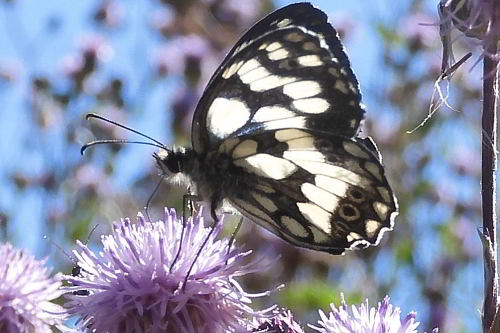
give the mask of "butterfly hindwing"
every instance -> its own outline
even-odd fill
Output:
[[[260,21],[245,34],[230,52],[210,81],[198,105],[194,116],[192,133],[194,150],[200,152],[216,148],[225,138],[280,128],[312,128],[319,131],[332,132],[348,137],[354,136],[357,132],[364,113],[357,81],[334,28],[329,24],[324,13],[308,4],[304,3],[282,8]]]
[[[245,215],[267,229],[292,243],[301,246],[339,254],[347,248],[363,247],[377,244],[384,230],[391,229],[396,208],[396,203],[392,192],[387,182],[379,157],[359,141],[330,134],[308,130],[290,129],[281,129],[257,134],[238,137],[237,142],[223,152],[232,156],[234,165],[240,168],[241,177],[238,177],[239,189],[226,194],[229,202]]]

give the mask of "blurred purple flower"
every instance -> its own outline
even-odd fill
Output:
[[[475,176],[479,176],[481,172],[481,158],[480,153],[477,149],[473,149],[464,145],[458,145],[453,147],[448,158],[451,164],[459,174],[467,174]]]
[[[119,1],[113,0],[105,0],[100,3],[94,15],[94,19],[98,22],[103,24],[111,28],[115,28],[119,26],[124,16],[124,9],[122,5]]]
[[[436,37],[436,29],[434,24],[435,18],[430,16],[423,13],[416,13],[410,16],[404,17],[400,25],[399,29],[402,33],[404,39],[408,41],[414,50],[419,50],[424,47],[428,48],[432,46],[435,41]]]
[[[251,24],[255,21],[255,18],[259,15],[261,4],[260,2],[253,0],[239,1],[241,0],[225,0],[222,5],[222,9],[229,17],[234,17],[234,21],[238,23],[241,26],[247,26]]]
[[[172,100],[171,107],[174,115],[173,126],[175,130],[177,135],[183,135],[187,136],[191,129],[192,115],[194,111],[199,98],[199,94],[197,90],[187,85],[183,85],[176,90],[173,95]]]
[[[154,30],[156,30],[166,37],[172,35],[175,29],[175,12],[164,7],[161,7],[153,12],[151,19],[151,25]]]
[[[80,268],[80,275],[65,277],[71,285],[63,288],[69,301],[65,305],[70,314],[80,316],[76,328],[100,332],[222,332],[226,330],[242,330],[248,326],[248,318],[262,315],[249,308],[250,298],[266,294],[252,295],[245,292],[233,278],[260,270],[255,263],[242,264],[249,252],[241,252],[235,249],[228,253],[228,240],[216,240],[222,228],[222,222],[218,225],[197,259],[198,250],[212,229],[204,226],[201,214],[187,220],[180,256],[171,271],[170,267],[180,245],[180,237],[183,227],[174,210],[166,209],[164,221],[147,222],[140,213],[135,224],[128,219],[122,219],[121,223],[115,223],[112,235],[101,237],[104,248],[98,256],[80,242],[81,253],[74,252]],[[186,285],[182,285],[186,275],[195,258],[195,263]]]
[[[201,37],[193,34],[194,35],[183,36],[174,38],[168,42],[165,46],[155,51],[152,57],[153,58],[152,62],[158,76],[163,76],[171,74],[183,74],[186,68],[188,61],[202,61],[206,55],[206,54],[211,52],[211,48],[209,42]]]
[[[76,170],[73,184],[74,188],[78,190],[82,188],[86,188],[90,189],[94,192],[100,197],[108,197],[114,193],[114,188],[112,184],[109,179],[108,175],[100,169],[93,166],[89,164],[80,165]]]
[[[65,318],[65,309],[50,301],[59,297],[63,293],[59,289],[61,285],[61,277],[50,277],[51,270],[46,267],[46,260],[39,261],[24,251],[13,248],[10,243],[0,245],[0,333],[52,333],[51,326],[60,325]]]
[[[458,239],[461,245],[461,249],[464,254],[473,259],[479,258],[482,254],[482,250],[481,245],[476,238],[470,236],[477,231],[477,227],[475,223],[471,221],[466,216],[461,216],[456,222],[456,224],[450,229],[453,233]]]
[[[330,305],[332,310],[327,317],[323,311],[318,310],[321,318],[318,322],[319,327],[311,325],[309,326],[319,332],[324,333],[335,333],[339,332],[346,333],[416,333],[419,322],[415,322],[416,312],[411,312],[401,321],[400,317],[401,311],[399,307],[393,307],[389,302],[390,298],[386,296],[383,301],[378,303],[377,309],[369,307],[367,300],[358,308],[352,304],[351,313],[344,298],[341,294],[342,304],[338,309],[332,304]],[[438,333],[438,329],[436,328],[431,332]]]
[[[344,11],[335,10],[334,12],[328,13],[329,21],[333,23],[335,27],[335,29],[339,35],[340,39],[344,42],[353,36],[359,28],[359,22],[353,18],[352,14]]]
[[[80,52],[76,54],[65,56],[62,61],[62,70],[64,75],[75,81],[77,90],[85,89],[84,84],[86,80],[97,68],[98,63],[108,61],[113,57],[114,53],[113,47],[109,43],[106,38],[100,35],[85,35],[79,43]]]
[[[81,72],[85,64],[85,60],[83,56],[79,54],[75,54],[77,55],[71,55],[65,56],[62,60],[61,66],[63,74],[67,76],[73,77],[73,76],[77,75],[77,73]]]
[[[101,61],[108,61],[114,56],[114,51],[112,46],[106,37],[101,35],[95,34],[91,34],[83,37],[79,43],[80,44],[80,48],[84,54],[91,54],[96,58]]]
[[[258,332],[281,333],[304,333],[304,331],[300,325],[294,320],[291,311],[283,309],[283,310],[275,312],[273,317],[267,318],[261,318],[254,320],[253,327],[249,332]]]
[[[13,59],[5,59],[0,61],[0,84],[2,81],[11,82],[16,81],[20,79],[24,71],[23,65],[20,61]]]

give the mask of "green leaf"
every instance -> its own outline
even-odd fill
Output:
[[[337,288],[322,281],[316,280],[307,282],[299,282],[291,283],[284,291],[281,295],[280,304],[290,309],[295,313],[305,313],[319,309],[328,310],[330,303],[340,304],[340,295],[341,291]]]

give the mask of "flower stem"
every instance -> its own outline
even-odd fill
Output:
[[[483,73],[483,98],[482,125],[482,199],[483,229],[484,239],[490,244],[484,244],[484,262],[485,296],[483,308],[483,331],[487,333],[491,332],[492,325],[497,313],[498,295],[498,281],[497,262],[496,239],[496,177],[497,161],[496,157],[497,147],[496,129],[497,125],[499,62],[497,58],[492,56],[497,54],[498,48],[497,43],[491,43],[485,53]],[[494,23],[495,18],[493,14],[492,22],[489,23],[491,27]]]

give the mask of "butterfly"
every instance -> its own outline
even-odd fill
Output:
[[[385,176],[380,153],[371,139],[358,137],[359,128],[364,116],[364,109],[357,81],[336,31],[328,21],[325,13],[308,3],[297,3],[276,10],[249,29],[230,51],[209,81],[195,111],[192,126],[192,148],[162,149],[154,155],[159,166],[168,175],[185,174],[195,194],[203,201],[209,203],[212,216],[217,223],[216,209],[230,206],[246,217],[288,242],[297,246],[341,255],[346,249],[363,248],[378,243],[384,231],[392,229],[394,218],[397,214],[397,202]]]

